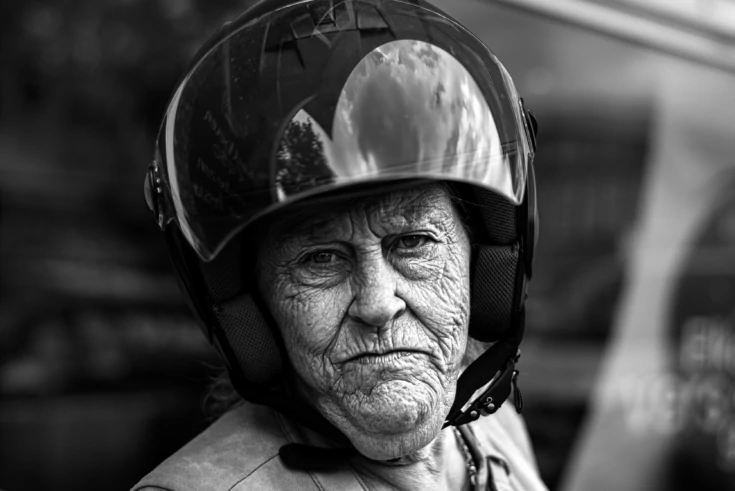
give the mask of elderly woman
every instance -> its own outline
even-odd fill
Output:
[[[156,155],[146,180],[146,199],[166,237],[183,291],[208,337],[222,357],[239,401],[208,429],[143,479],[135,490],[266,489],[544,490],[521,419],[515,368],[524,326],[523,307],[535,243],[536,215],[532,161],[535,148],[535,122],[523,106],[505,69],[486,47],[451,18],[424,2],[395,0],[311,1],[265,0],[230,23],[202,50],[175,92],[161,128]],[[503,403],[512,391],[513,405]]]

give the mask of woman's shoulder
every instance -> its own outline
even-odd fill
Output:
[[[469,425],[481,451],[486,458],[500,466],[510,483],[510,489],[537,490],[541,491],[547,489],[540,477],[534,453],[524,420],[516,411],[512,403],[506,402],[497,412],[489,416],[482,417]]]
[[[280,447],[295,440],[287,424],[273,409],[245,402],[227,413],[147,475],[132,490],[142,491],[147,489],[181,491],[209,491],[252,489],[278,489],[287,488],[310,489],[314,486],[308,475],[292,472],[285,468],[278,456]]]
[[[473,431],[477,434],[479,438],[491,443],[493,447],[499,450],[504,450],[513,449],[522,453],[525,458],[535,463],[535,458],[530,438],[526,426],[525,421],[521,415],[517,413],[511,401],[507,401],[497,412],[490,416],[482,417],[472,424]]]

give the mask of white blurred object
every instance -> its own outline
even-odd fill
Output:
[[[709,35],[735,40],[735,2],[730,0],[608,0],[604,4],[608,4],[613,8],[626,9],[634,13],[673,24],[677,24],[692,31],[705,33]]]
[[[676,374],[672,370],[675,354],[669,348],[670,315],[674,308],[673,292],[695,238],[721,196],[734,190],[723,188],[735,172],[735,140],[735,121],[730,110],[735,106],[735,75],[673,60],[662,70],[649,164],[638,223],[626,267],[628,282],[617,313],[590,414],[573,453],[562,489],[568,491],[666,490],[670,474],[668,452],[672,440],[682,428],[681,400],[682,390]]]
[[[491,2],[523,10],[638,44],[684,59],[735,72],[735,2],[731,0],[564,0],[491,0]]]

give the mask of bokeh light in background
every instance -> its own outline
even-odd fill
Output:
[[[501,58],[542,125],[536,167],[541,215],[541,240],[529,302],[529,323],[520,366],[527,420],[542,473],[551,490],[735,489],[735,156],[735,72],[726,68],[735,49],[735,1],[556,1],[558,11],[585,12],[586,7],[616,4],[633,19],[674,19],[670,45],[679,47],[678,57],[613,37],[601,13],[581,29],[561,13],[533,13],[534,1],[438,0],[434,3],[461,20]],[[199,44],[244,4],[233,0],[83,0],[19,2],[0,2],[0,434],[0,488],[6,490],[125,489],[207,425],[201,403],[216,360],[181,301],[162,240],[143,203],[142,184],[158,125],[172,88]],[[725,70],[684,58],[689,45],[695,54],[709,53]]]

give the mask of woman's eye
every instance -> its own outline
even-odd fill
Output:
[[[328,264],[332,262],[336,259],[336,255],[331,252],[321,251],[323,252],[317,252],[309,256],[310,261],[317,264]]]
[[[397,246],[402,249],[414,249],[423,245],[428,241],[427,237],[423,235],[408,235],[399,238],[396,242]]]

